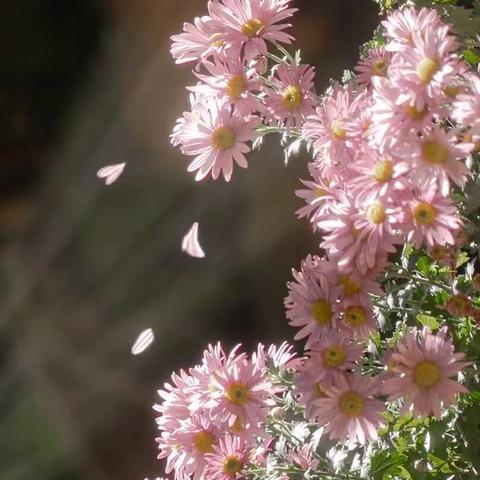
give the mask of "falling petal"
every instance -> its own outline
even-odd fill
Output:
[[[182,244],[182,251],[186,252],[189,255],[196,258],[204,258],[205,254],[199,243],[198,238],[198,226],[199,226],[198,222],[195,222],[190,229],[187,234],[183,237]]]
[[[152,329],[149,328],[140,333],[131,349],[131,352],[133,355],[137,355],[145,351],[153,342],[155,337]]]
[[[123,171],[125,167],[126,163],[120,163],[118,164],[110,165],[100,168],[97,172],[97,177],[105,180],[105,184],[108,186],[112,184],[119,178]]]

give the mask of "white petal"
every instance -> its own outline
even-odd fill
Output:
[[[108,186],[112,184],[119,178],[123,171],[125,167],[126,163],[115,164],[106,166],[99,169],[96,174],[98,178],[105,180],[105,184]]]
[[[152,329],[149,328],[140,333],[131,349],[131,352],[133,355],[137,355],[145,351],[153,342],[155,337]]]
[[[199,226],[198,222],[195,222],[187,233],[183,238],[182,243],[182,250],[192,257],[199,258],[204,258],[205,254],[202,248],[199,243],[198,238],[198,226]]]

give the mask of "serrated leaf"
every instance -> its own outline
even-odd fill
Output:
[[[462,251],[461,251],[458,256],[457,258],[456,265],[457,269],[459,267],[470,260],[469,256],[466,252]]]

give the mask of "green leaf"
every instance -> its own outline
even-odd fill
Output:
[[[373,480],[383,480],[387,474],[397,474],[402,464],[403,464],[408,460],[407,456],[399,452],[385,450],[381,450],[374,453],[371,458],[370,470]]]
[[[479,55],[475,52],[471,50],[465,50],[463,54],[464,59],[469,63],[474,66],[480,63],[480,55]]]
[[[422,314],[418,314],[416,318],[423,325],[430,328],[431,330],[435,330],[439,328],[440,324],[436,318],[428,315]]]
[[[458,256],[457,258],[456,265],[457,268],[464,264],[465,263],[467,263],[470,259],[467,253],[463,251],[461,251]]]
[[[417,270],[425,275],[428,274],[431,263],[431,260],[426,256],[421,256],[417,261],[416,266]]]

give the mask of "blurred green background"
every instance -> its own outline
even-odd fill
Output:
[[[169,56],[169,36],[180,31],[182,23],[206,12],[205,0],[3,0],[0,18],[0,243],[1,264],[0,355],[0,480],[128,480],[160,477],[163,468],[156,459],[154,412],[150,409],[156,398],[156,389],[169,377],[171,371],[197,362],[206,343],[220,339],[230,346],[240,341],[249,349],[259,340],[266,343],[292,338],[282,308],[289,273],[307,253],[314,252],[317,244],[304,221],[296,221],[294,213],[301,203],[293,193],[307,173],[306,158],[300,157],[285,167],[277,140],[269,139],[261,152],[249,155],[249,170],[236,170],[231,184],[209,181],[197,185],[186,171],[187,160],[169,146],[169,134],[176,119],[188,105],[184,86],[195,82],[187,67],[176,67]],[[293,3],[300,8],[293,31],[306,62],[316,65],[319,92],[355,62],[359,45],[369,39],[378,21],[376,6],[369,0],[298,0]],[[180,251],[181,238],[194,221],[200,221],[200,240],[208,256],[203,261],[190,258]],[[127,169],[118,182],[108,189],[94,175],[101,166],[127,161]],[[132,356],[129,349],[139,333],[151,326],[157,339],[143,355]]]

